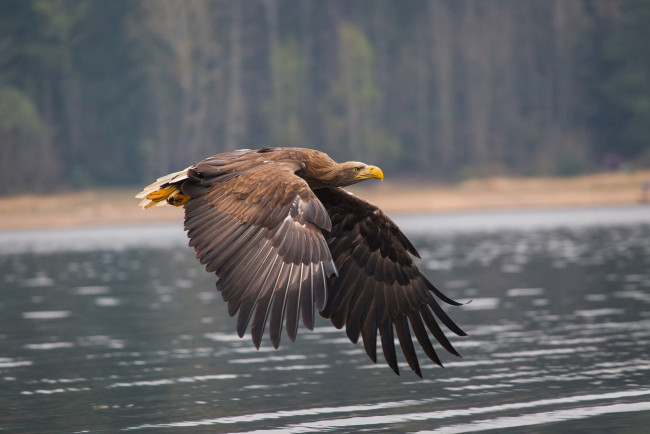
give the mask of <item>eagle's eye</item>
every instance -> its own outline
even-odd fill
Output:
[[[354,172],[359,172],[361,171],[361,167],[355,167],[354,170]]]

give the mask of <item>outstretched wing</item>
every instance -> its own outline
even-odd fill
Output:
[[[331,222],[323,206],[305,182],[293,173],[303,167],[299,161],[260,161],[223,159],[218,155],[198,164],[188,171],[188,179],[181,187],[182,192],[193,198],[185,204],[185,228],[198,258],[208,271],[216,273],[219,278],[217,286],[226,302],[231,317],[238,312],[237,329],[239,336],[243,336],[250,322],[253,342],[258,349],[269,317],[270,338],[274,347],[278,347],[284,322],[290,339],[295,340],[301,311],[304,324],[312,330],[314,322],[314,307],[320,310],[325,306],[327,295],[327,278],[336,272],[329,249],[320,230],[331,228]]]
[[[389,366],[399,375],[394,342],[394,330],[408,364],[415,373],[421,376],[419,364],[411,336],[411,330],[428,357],[437,364],[441,365],[427,332],[427,328],[440,344],[452,354],[459,355],[441,330],[436,317],[457,335],[466,335],[443,311],[434,296],[452,305],[460,305],[443,294],[429,282],[416,265],[410,255],[419,256],[413,244],[379,208],[339,188],[316,190],[316,194],[329,213],[332,223],[332,230],[324,233],[340,276],[330,282],[328,302],[322,314],[338,328],[346,327],[346,332],[351,341],[356,343],[361,334],[366,353],[376,363],[376,336],[379,329],[384,356]]]

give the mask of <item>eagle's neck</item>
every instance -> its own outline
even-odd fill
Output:
[[[307,162],[305,169],[297,174],[307,181],[311,189],[342,187],[355,182],[346,182],[346,177],[342,175],[346,172],[345,163],[337,163],[326,155],[325,158],[313,159]]]
[[[300,173],[298,175],[304,178],[307,182],[312,190],[322,188],[341,187],[339,172],[338,163],[333,162],[332,166],[318,166],[314,167],[309,165]]]

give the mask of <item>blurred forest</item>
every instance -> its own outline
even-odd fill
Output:
[[[357,0],[187,0],[95,1],[73,0],[3,0],[0,4],[0,193],[34,192],[99,186],[139,184],[223,150],[267,146],[303,146],[319,148],[338,160],[355,159],[378,164],[391,173],[438,180],[451,180],[498,174],[525,175],[568,175],[626,164],[648,165],[650,150],[650,1],[644,0]]]

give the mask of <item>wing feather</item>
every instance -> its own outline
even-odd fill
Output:
[[[418,376],[422,377],[421,371],[411,336],[406,316],[399,315],[393,320],[400,345],[410,367]]]
[[[418,375],[422,374],[412,337],[414,336],[430,360],[440,365],[440,360],[433,347],[429,333],[451,354],[459,355],[436,321],[441,321],[449,330],[461,336],[466,335],[439,306],[437,299],[453,305],[459,304],[443,294],[429,282],[416,265],[410,255],[419,256],[412,243],[386,215],[375,206],[352,195],[339,188],[316,189],[316,194],[329,213],[332,223],[331,232],[323,231],[340,275],[329,286],[329,300],[322,314],[340,328],[346,325],[346,335],[355,343],[361,335],[364,348],[370,359],[376,362],[376,338],[379,331],[385,362],[399,375],[399,370],[395,348],[394,337],[395,332],[403,354],[410,368]]]
[[[291,341],[295,341],[296,336],[299,323],[300,305],[300,298],[304,267],[302,263],[296,266],[296,277],[295,281],[291,286],[287,295],[286,318],[286,324],[287,334]]]
[[[281,339],[282,325],[285,313],[287,296],[293,281],[296,267],[296,264],[291,263],[289,266],[289,273],[284,288],[277,289],[274,294],[269,327],[270,327],[270,339],[274,348],[278,348]]]
[[[376,299],[373,297],[361,330],[364,349],[371,360],[375,363],[377,362],[376,348],[377,326],[378,323],[375,311],[376,311]]]
[[[278,347],[284,322],[291,341],[296,338],[301,311],[306,325],[313,329],[315,308],[321,310],[327,298],[327,279],[337,271],[321,230],[332,227],[327,211],[304,180],[294,173],[304,166],[293,153],[276,148],[256,151],[238,151],[213,156],[188,169],[180,190],[192,197],[185,205],[185,228],[198,258],[208,271],[214,272],[218,275],[217,288],[228,305],[229,315],[237,315],[237,333],[242,336],[250,324],[252,340],[257,348],[261,344],[266,322],[270,317],[269,331],[272,344]]]
[[[278,261],[278,255],[271,255],[271,251],[270,249],[267,255],[267,259],[270,263],[264,267],[264,269],[248,286],[241,300],[241,312],[237,320],[237,330],[239,337],[243,336],[253,313],[256,304],[260,297],[264,292],[269,278],[273,273],[275,265]]]
[[[289,269],[289,266],[284,261],[280,261],[280,270],[279,270],[274,285],[268,290],[266,290],[256,305],[256,309],[251,330],[252,339],[255,346],[259,349],[264,331],[268,316],[270,312],[273,301],[273,296],[277,287],[286,280]]]
[[[308,329],[313,330],[314,324],[314,276],[315,272],[313,263],[309,263],[309,271],[306,271],[307,275],[307,281],[302,287],[300,307],[302,315],[303,323]]]
[[[396,374],[399,375],[399,371],[394,341],[393,327],[391,322],[385,319],[379,324],[379,329],[384,357],[387,363]]]
[[[348,320],[346,324],[346,333],[352,342],[357,343],[361,331],[362,325],[365,322],[366,318],[370,311],[369,307],[372,305],[373,299],[372,282],[367,279],[364,283],[364,287],[358,294],[348,316]]]
[[[418,312],[411,312],[408,317],[413,331],[419,343],[422,347],[429,358],[433,361],[440,366],[442,366],[442,363],[436,353],[427,334],[426,330],[423,324],[421,316]]]

